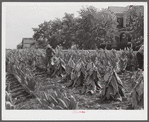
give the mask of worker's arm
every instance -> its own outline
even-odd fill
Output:
[[[54,55],[56,53],[54,49],[52,48],[51,50]]]

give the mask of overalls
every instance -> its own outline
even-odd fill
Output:
[[[46,51],[46,72],[47,70],[48,64],[50,68],[51,66],[51,61],[53,50],[51,48],[47,48]]]
[[[144,60],[144,54],[143,56],[144,50],[145,49],[141,46],[139,51],[138,51],[136,55],[139,66],[139,68],[144,70],[143,64],[144,62],[143,58]],[[142,48],[142,49],[141,50],[141,48]]]

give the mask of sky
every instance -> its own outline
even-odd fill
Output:
[[[22,42],[22,38],[32,38],[32,37],[34,33],[32,29],[38,27],[38,25],[44,22],[45,21],[53,20],[56,18],[60,18],[64,17],[64,12],[74,14],[75,18],[76,17],[78,16],[78,12],[84,5],[84,7],[91,6],[91,5],[97,8],[97,9],[108,8],[108,6],[122,6],[124,7],[130,5],[136,5],[140,3],[124,2],[78,2],[35,2],[28,2],[30,3],[24,2],[18,2],[20,3],[14,2],[6,2],[8,3],[3,2],[2,5],[2,27],[3,33],[5,45],[7,49],[16,49],[17,45]]]

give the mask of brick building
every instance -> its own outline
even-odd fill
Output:
[[[128,42],[131,42],[131,36],[135,36],[134,35],[130,35],[131,31],[128,31],[127,27],[126,25],[129,19],[128,20],[127,16],[129,12],[128,11],[132,9],[133,6],[129,5],[131,6],[122,7],[114,6],[109,6],[108,8],[111,12],[115,14],[117,19],[118,24],[117,27],[119,31],[120,34],[119,37],[116,37],[116,42],[120,44],[119,45],[123,46],[122,47],[127,45]],[[144,13],[144,6],[138,6],[135,8],[136,10],[137,15],[143,15]]]
[[[121,29],[120,28],[126,27],[126,14],[125,14],[129,7],[121,7],[113,6],[109,6],[108,9],[115,14],[117,18],[117,22],[119,23],[117,27],[117,28]]]
[[[117,22],[119,23],[117,27],[118,29],[123,30],[122,28],[124,28],[124,31],[126,26],[127,21],[127,17],[128,11],[133,7],[131,6],[123,7],[113,6],[109,6],[108,9],[115,14],[117,18]],[[138,6],[140,7],[136,8],[136,11],[138,15],[140,14],[144,14],[144,6]]]

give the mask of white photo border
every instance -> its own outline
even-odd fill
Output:
[[[148,49],[148,39],[147,34],[148,30],[147,29],[148,25],[147,24],[148,22],[147,17],[148,19],[147,6],[147,2],[130,2],[130,5],[144,5],[144,56],[145,54],[144,59],[144,110],[5,110],[5,81],[6,77],[5,72],[5,56],[6,30],[6,12],[7,4],[10,2],[3,2],[2,5],[2,82],[2,86],[1,88],[2,92],[1,96],[2,94],[2,120],[147,120],[147,111],[148,107],[147,103],[148,99],[148,90],[147,92],[148,80],[147,78],[148,74]],[[104,2],[110,5],[114,3],[112,2]],[[38,4],[38,2],[34,3],[30,2],[29,4],[35,5],[33,4]],[[27,3],[20,2],[21,5]],[[44,3],[44,2],[40,4],[48,4],[46,3],[48,2]],[[84,111],[84,113],[83,113],[79,111]],[[12,2],[13,4],[15,3],[13,2]],[[57,3],[58,2],[54,3],[57,4]],[[89,3],[87,2],[86,2],[84,3]]]

